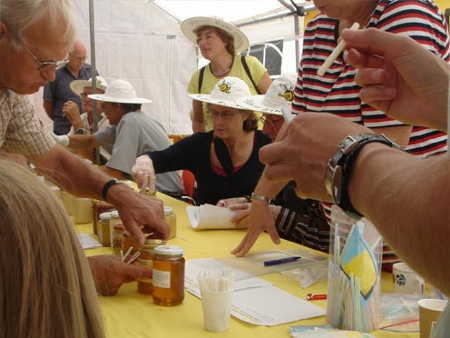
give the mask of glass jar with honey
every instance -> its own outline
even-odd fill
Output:
[[[183,256],[183,248],[176,246],[162,245],[154,248],[153,271],[153,299],[155,304],[165,306],[173,306],[182,303],[184,296],[184,282],[185,260]]]
[[[136,265],[152,270],[153,266],[154,252],[155,247],[168,243],[164,240],[158,239],[146,239],[143,246],[140,250],[140,255],[137,260]],[[137,280],[137,288],[139,293],[146,294],[152,294],[152,278],[143,278]]]
[[[122,224],[117,224],[115,225],[114,225],[112,234],[111,243],[112,248],[115,255],[119,255],[121,250],[122,250],[122,243],[124,235],[125,230]]]
[[[164,206],[164,210],[165,220],[166,222],[169,226],[169,238],[167,239],[172,239],[176,237],[177,229],[177,222],[176,215],[174,212],[173,208],[168,206]]]

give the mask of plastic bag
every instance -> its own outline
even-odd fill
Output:
[[[301,338],[307,337],[310,338],[374,338],[374,336],[370,334],[353,331],[345,331],[334,329],[329,326],[295,326],[290,328],[290,336],[296,338],[296,337]]]
[[[299,262],[299,267],[290,271],[282,272],[285,275],[299,282],[300,286],[303,288],[307,288],[320,281],[325,281],[327,277],[328,269],[328,259],[324,258],[320,258],[322,259],[310,260],[305,259]]]
[[[357,219],[347,216],[338,206],[333,206],[331,217],[333,225],[330,243],[330,258],[328,278],[327,322],[335,328],[365,332],[369,332],[380,328],[380,292],[381,266],[383,242],[382,238],[373,225],[366,219]]]

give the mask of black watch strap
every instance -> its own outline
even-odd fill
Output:
[[[349,213],[353,214],[357,216],[362,217],[361,213],[356,210],[351,202],[349,195],[348,188],[350,179],[354,165],[359,154],[365,145],[375,142],[381,143],[387,145],[391,147],[400,148],[396,143],[392,141],[384,135],[380,134],[361,134],[359,139],[357,143],[352,146],[350,150],[346,155],[342,157],[341,161],[342,173],[342,178],[340,196],[339,201],[336,202],[340,208]]]
[[[102,190],[101,194],[104,201],[107,201],[107,195],[110,188],[114,185],[119,183],[119,181],[118,180],[114,178],[105,183],[102,189]]]

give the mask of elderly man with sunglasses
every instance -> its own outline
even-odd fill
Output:
[[[72,16],[73,10],[71,0],[1,0],[0,5],[0,89],[0,150],[24,155],[35,164],[38,170],[58,183],[61,187],[75,195],[105,200],[115,205],[119,212],[125,227],[142,244],[144,240],[142,228],[163,238],[168,236],[168,225],[164,222],[162,201],[135,192],[125,184],[120,184],[114,179],[65,150],[54,141],[49,130],[45,130],[35,114],[34,109],[26,95],[37,92],[39,88],[54,80],[56,70],[66,63],[65,59],[75,40],[75,21]],[[131,271],[129,266],[124,267],[113,259],[101,257],[90,258],[91,267],[97,284],[105,281],[109,284],[101,290],[107,290],[107,295],[117,291],[122,282],[133,280],[149,273],[136,268]]]

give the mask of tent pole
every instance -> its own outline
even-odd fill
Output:
[[[94,0],[89,0],[89,15],[90,37],[91,63],[92,67],[91,77],[92,79],[92,86],[95,93],[96,85],[96,73],[97,75],[96,66],[95,41],[95,35],[94,4]],[[93,110],[93,126],[91,132],[94,133],[98,130],[98,124],[97,105],[93,104],[92,106]],[[94,163],[100,165],[100,154],[98,148],[94,148]]]

